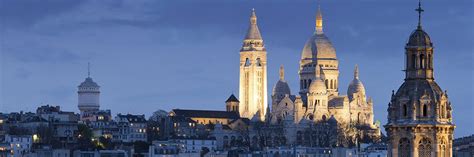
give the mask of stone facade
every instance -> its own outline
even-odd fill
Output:
[[[433,56],[434,52],[433,45],[429,36],[422,28],[420,21],[416,30],[412,32],[405,47],[405,72],[406,76],[404,82],[400,87],[397,92],[392,93],[391,101],[388,106],[388,122],[385,126],[389,140],[389,156],[394,157],[429,157],[438,156],[443,157],[448,156],[452,156],[453,132],[455,127],[452,121],[452,108],[446,92],[442,90],[434,80]],[[422,11],[420,4],[418,9],[420,16]]]

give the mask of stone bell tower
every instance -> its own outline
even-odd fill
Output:
[[[400,87],[397,92],[393,93],[388,109],[388,122],[385,126],[389,140],[389,157],[448,157],[452,156],[453,134],[455,126],[452,122],[452,108],[446,92],[442,90],[434,80],[433,55],[433,45],[429,36],[422,28],[421,23],[421,14],[423,10],[420,3],[416,10],[419,14],[419,20],[417,28],[411,34],[405,48],[405,61],[406,59],[405,72],[406,76],[404,82]]]
[[[267,59],[266,54],[267,54],[257,23],[257,17],[254,9],[252,9],[250,20],[250,25],[247,33],[243,42],[242,47],[240,51],[240,72],[239,95],[240,103],[239,108],[240,116],[251,119],[256,113],[260,114],[256,117],[259,117],[262,122],[265,118],[267,103]]]

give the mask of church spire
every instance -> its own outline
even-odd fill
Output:
[[[421,7],[421,0],[419,0],[418,8],[414,10],[417,11],[419,16],[418,17],[418,24],[417,28],[419,29],[423,28],[421,26],[421,15],[423,11],[424,13],[424,11]]]
[[[284,68],[282,64],[280,67],[279,75],[280,73],[280,80],[284,80]]]
[[[262,39],[257,23],[257,18],[256,13],[254,8],[253,8],[251,13],[250,20],[250,25],[246,36],[245,39],[253,39],[262,40]]]
[[[323,33],[323,20],[321,11],[319,1],[318,4],[318,10],[316,16],[316,33],[321,34]]]
[[[355,65],[354,74],[354,79],[359,79],[359,69],[357,64]]]

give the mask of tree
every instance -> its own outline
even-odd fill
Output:
[[[36,128],[36,132],[38,135],[40,139],[40,142],[46,144],[50,144],[56,147],[60,147],[56,144],[60,144],[54,138],[54,132],[52,128],[45,125],[40,125],[40,126]]]
[[[78,127],[78,145],[80,150],[87,150],[93,148],[94,148],[94,144],[92,142],[92,132],[88,126],[83,124],[79,124]]]

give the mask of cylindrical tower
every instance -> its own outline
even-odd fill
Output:
[[[78,107],[81,113],[81,116],[84,112],[91,111],[98,111],[100,106],[100,86],[95,82],[94,82],[90,76],[90,72],[88,72],[88,76],[85,80],[85,81],[81,83],[78,87]]]

